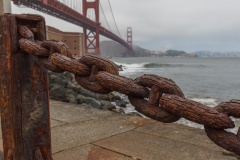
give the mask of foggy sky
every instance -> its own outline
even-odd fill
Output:
[[[240,18],[237,17],[240,15],[240,0],[111,0],[111,2],[115,17],[120,31],[123,36],[126,35],[126,27],[133,27],[133,43],[145,48],[153,50],[159,50],[176,49],[190,52],[202,50],[219,51],[240,51]],[[47,17],[47,24],[54,26],[66,31],[81,31],[81,28],[66,23],[62,21]],[[18,13],[27,12],[39,14],[41,12],[31,11],[25,8],[19,8],[12,6],[13,12]],[[113,23],[110,13],[110,9],[105,11],[106,16],[109,17],[109,22],[112,27]],[[101,0],[103,7],[107,9],[108,5],[107,0]]]

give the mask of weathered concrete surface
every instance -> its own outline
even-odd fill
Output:
[[[164,124],[148,119],[117,114],[112,112],[94,109],[86,105],[80,105],[64,103],[63,102],[51,101],[50,105],[51,111],[52,142],[53,154],[54,160],[128,160],[132,159],[139,160],[207,160],[238,160],[237,156],[226,151],[217,146],[210,141],[203,130],[191,128],[176,124]],[[0,139],[0,149],[2,152],[2,139]],[[2,159],[0,152],[0,160]]]
[[[67,123],[56,120],[52,119],[50,120],[51,128],[63,125],[67,124]]]
[[[71,148],[82,145],[87,144],[103,139],[132,130],[139,126],[134,123],[138,123],[137,119],[136,122],[131,121],[131,117],[114,114],[116,115],[109,116],[102,118],[89,121],[73,123],[66,125],[58,127],[53,128],[52,131],[52,145],[53,153],[55,153],[66,149]],[[152,122],[149,120],[145,120],[147,121]],[[137,118],[140,119],[142,118]]]
[[[109,150],[105,149],[89,144],[83,146],[77,147],[70,149],[65,150],[57,154],[54,154],[53,157],[56,160],[132,160],[132,158]]]
[[[221,151],[225,151],[225,150],[219,147],[215,147],[217,146],[211,141],[209,139],[204,131],[196,128],[191,128],[186,126],[175,124],[157,123],[152,124],[146,125],[135,130],[141,132],[148,134],[159,136],[165,138],[171,139],[195,145],[197,141],[197,145],[200,146],[208,148],[211,148],[215,150]]]
[[[122,134],[118,135],[114,137],[97,142],[93,143],[95,145],[112,150],[113,151],[126,155],[130,155],[138,159],[151,160],[185,160],[189,159],[206,160],[206,159],[213,160],[219,160],[234,159],[236,158],[223,156],[221,152],[214,150],[210,148],[206,148],[199,146],[196,144],[191,144],[162,137],[149,134],[143,133],[136,131],[132,131]]]
[[[103,117],[105,117],[115,114],[112,112],[107,112],[103,110],[99,110],[92,108],[91,108],[87,105],[80,105],[68,103],[65,103],[57,101],[50,101],[50,106],[51,119],[57,120],[60,121],[67,123],[71,123],[84,121],[96,119]]]

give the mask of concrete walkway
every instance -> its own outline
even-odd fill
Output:
[[[237,160],[237,156],[224,150],[212,143],[207,137],[203,130],[191,128],[176,124],[165,124],[158,122],[152,120],[118,114],[111,112],[94,109],[86,105],[81,105],[71,104],[55,101],[51,101],[50,104],[51,112],[52,142],[53,156],[54,160],[133,160],[131,159],[140,160]]]

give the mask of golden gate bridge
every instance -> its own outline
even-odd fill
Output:
[[[117,32],[118,33],[114,33],[110,26],[108,21],[104,12],[103,6],[100,0],[12,0],[14,4],[19,5],[23,5],[28,7],[42,12],[55,17],[66,21],[81,27],[83,27],[84,43],[84,48],[86,53],[93,53],[100,56],[100,35],[104,36],[112,40],[117,42],[122,45],[128,49],[128,56],[134,56],[134,53],[132,49],[132,27],[127,27],[126,40],[123,39],[119,31],[113,12],[111,5],[110,0],[108,0],[113,19]],[[103,16],[103,20],[100,22],[100,10]],[[105,21],[102,21],[105,20],[106,28],[100,23]]]

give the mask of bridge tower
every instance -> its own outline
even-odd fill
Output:
[[[132,47],[132,27],[128,27],[127,30],[127,41],[128,45]]]
[[[132,41],[132,35],[133,37],[132,31],[132,27],[128,27],[127,30],[127,42],[130,47],[131,45],[131,49],[128,49],[127,54],[129,56],[134,56],[135,54],[132,47],[133,42]]]
[[[99,56],[100,54],[100,46],[99,29],[100,25],[99,18],[99,0],[82,0],[83,5],[83,14],[86,18],[88,9],[93,9],[95,12],[95,19],[98,26],[97,26],[95,31],[92,31],[85,27],[83,28],[84,42],[85,53],[93,53]]]

